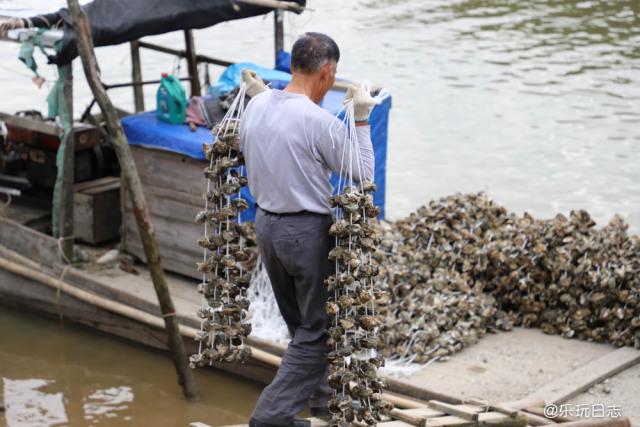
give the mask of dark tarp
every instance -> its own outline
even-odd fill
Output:
[[[96,0],[83,6],[89,20],[94,46],[103,46],[119,44],[135,40],[145,36],[160,34],[178,30],[206,28],[221,22],[266,14],[273,9],[250,5],[230,0]],[[64,24],[64,47],[60,53],[49,59],[55,64],[66,64],[75,58],[78,54],[68,9],[64,8],[56,13],[45,15],[50,23],[62,20]],[[304,7],[307,0],[292,0]],[[39,22],[35,16],[32,21]]]

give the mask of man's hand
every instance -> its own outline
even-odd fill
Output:
[[[16,29],[20,29],[25,27],[24,21],[19,18],[0,18],[0,37],[5,37],[8,31]]]
[[[246,94],[253,98],[255,96],[269,89],[264,83],[262,79],[259,77],[255,71],[247,69],[242,69],[242,80],[246,85]]]
[[[366,123],[373,106],[377,105],[380,102],[376,100],[370,95],[367,85],[363,84],[358,85],[353,85],[349,87],[345,96],[343,103],[347,103],[353,99],[354,113],[355,122]]]

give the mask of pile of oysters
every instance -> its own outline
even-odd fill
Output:
[[[488,331],[510,329],[514,326],[537,327],[550,334],[640,348],[640,238],[627,235],[627,225],[617,216],[604,228],[598,229],[586,210],[572,211],[568,217],[560,214],[550,220],[537,220],[527,213],[517,216],[491,201],[484,193],[448,196],[422,207],[408,217],[393,223],[380,223],[381,247],[373,256],[380,265],[379,286],[390,294],[382,312],[385,316],[380,332],[384,356],[400,355],[409,360],[423,363],[435,359],[441,360],[475,342]]]
[[[385,293],[378,289],[375,279],[379,269],[372,257],[379,244],[378,232],[371,220],[379,215],[379,208],[374,205],[372,193],[377,189],[374,183],[364,183],[359,187],[345,186],[341,192],[330,199],[330,206],[335,209],[336,219],[330,229],[330,235],[335,238],[335,247],[329,252],[329,258],[335,265],[335,270],[325,281],[330,296],[325,308],[330,316],[330,321],[327,358],[330,365],[329,386],[334,389],[334,395],[328,404],[333,417],[329,426],[374,425],[393,407],[381,398],[385,385],[383,380],[377,376],[377,369],[385,363],[378,351],[382,343],[377,333],[381,321],[377,311],[377,303],[385,298]]]
[[[197,264],[198,271],[202,273],[202,281],[198,286],[198,292],[203,295],[203,304],[197,315],[201,318],[201,328],[196,338],[199,343],[199,352],[190,357],[191,367],[200,367],[216,362],[246,362],[250,356],[250,349],[245,344],[245,338],[251,333],[251,325],[247,320],[249,302],[246,291],[250,284],[251,276],[257,261],[257,250],[253,223],[240,221],[240,213],[249,207],[247,201],[240,196],[240,189],[248,184],[243,172],[244,159],[239,149],[239,119],[225,119],[213,129],[214,142],[203,147],[210,165],[203,171],[208,183],[205,197],[205,209],[197,215],[196,222],[204,226],[204,236],[197,241],[204,251],[203,261]]]

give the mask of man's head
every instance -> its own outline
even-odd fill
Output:
[[[325,34],[312,32],[307,32],[298,38],[292,47],[291,68],[294,78],[301,78],[313,85],[314,98],[322,99],[326,93],[334,85],[337,65],[340,57],[340,51],[335,41]]]

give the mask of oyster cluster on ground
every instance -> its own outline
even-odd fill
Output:
[[[381,398],[385,383],[377,374],[377,369],[385,363],[378,350],[382,344],[377,333],[380,323],[376,302],[384,299],[385,293],[377,289],[375,277],[378,273],[378,267],[371,257],[379,245],[378,233],[371,220],[379,215],[379,209],[374,205],[372,193],[377,189],[373,183],[363,183],[360,187],[346,186],[340,193],[330,199],[331,208],[335,208],[336,218],[329,231],[335,239],[335,244],[328,257],[335,265],[335,270],[325,281],[329,294],[326,309],[330,319],[327,359],[330,365],[329,384],[335,394],[328,404],[332,415],[330,426],[375,425],[393,407]]]
[[[247,201],[240,196],[240,189],[248,183],[242,169],[244,160],[239,148],[239,120],[227,118],[214,128],[215,142],[203,146],[209,165],[203,172],[208,181],[205,197],[205,209],[197,215],[196,222],[204,225],[204,236],[197,241],[204,251],[203,261],[196,264],[203,277],[197,291],[203,295],[203,304],[197,315],[201,318],[201,329],[196,338],[199,343],[199,352],[190,357],[191,367],[199,367],[216,362],[246,362],[250,356],[250,349],[245,344],[245,338],[251,333],[251,325],[247,320],[249,301],[246,292],[251,280],[251,274],[257,262],[257,251],[253,223],[240,223],[240,213],[249,207]]]
[[[528,214],[517,216],[491,201],[484,193],[448,196],[422,207],[405,219],[392,223],[381,223],[382,244],[374,256],[380,266],[379,285],[390,293],[380,331],[385,357],[401,355],[407,360],[423,363],[435,359],[443,359],[476,341],[488,331],[499,329],[508,330],[513,326],[538,327],[547,333],[640,348],[640,239],[627,235],[627,225],[617,216],[604,228],[599,229],[586,211],[572,211],[568,217],[559,214],[552,220],[537,220]]]

